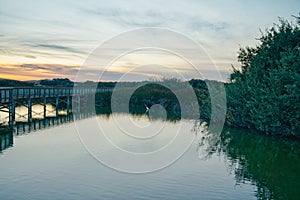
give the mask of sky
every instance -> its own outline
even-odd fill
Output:
[[[249,1],[227,0],[219,0],[203,1],[199,0],[171,1],[129,1],[114,0],[108,1],[101,0],[95,1],[89,0],[85,1],[75,0],[43,0],[39,1],[31,0],[0,0],[0,78],[23,80],[33,80],[59,78],[68,78],[72,80],[117,81],[122,77],[129,81],[167,77],[199,78],[188,59],[184,59],[182,55],[176,55],[171,51],[155,49],[147,50],[143,49],[130,52],[122,53],[122,44],[127,42],[122,40],[119,44],[109,47],[113,50],[118,49],[119,56],[108,51],[98,55],[99,63],[89,66],[84,65],[93,52],[102,45],[123,34],[134,30],[153,27],[170,30],[180,34],[196,43],[208,55],[205,59],[195,53],[197,51],[190,51],[194,58],[200,60],[198,68],[206,74],[205,78],[226,81],[231,71],[231,64],[238,68],[237,54],[240,47],[257,45],[261,32],[278,21],[278,17],[283,17],[290,21],[295,21],[291,15],[297,15],[300,11],[300,1],[296,0],[255,0]],[[99,60],[105,56],[113,61],[107,66]],[[159,43],[163,43],[169,38],[159,35]],[[145,31],[138,36],[144,39],[149,34]],[[174,41],[178,44],[182,41]]]

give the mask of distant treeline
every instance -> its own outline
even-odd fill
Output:
[[[189,93],[186,88],[187,84],[191,85],[194,90],[193,92],[196,94],[195,100],[198,101],[199,107],[201,111],[201,115],[198,116],[202,119],[206,120],[210,120],[210,97],[206,83],[202,80],[193,79],[187,82],[184,82],[177,79],[162,79],[164,80],[137,82],[127,82],[121,83],[123,88],[119,91],[121,99],[114,99],[114,103],[118,104],[120,108],[125,103],[128,108],[128,104],[123,100],[122,96],[126,96],[130,93],[130,88],[137,88],[130,97],[129,104],[129,112],[133,114],[146,114],[146,107],[150,107],[156,104],[161,104],[167,112],[167,119],[172,120],[179,120],[182,116],[182,109],[191,110],[196,106],[191,104],[193,97]],[[113,91],[109,91],[96,94],[95,100],[96,104],[96,109],[97,113],[111,113],[111,98]],[[183,97],[184,99],[181,103],[174,93],[176,89],[177,95]],[[97,87],[104,87],[103,83],[99,83]],[[123,112],[123,110],[118,110],[118,112]],[[189,117],[187,113],[184,117]],[[195,116],[189,116],[194,118]]]
[[[0,79],[0,87],[44,87],[72,87],[74,86],[74,82],[73,82],[67,78],[55,78],[53,79],[49,79],[34,81],[21,81],[5,79]]]

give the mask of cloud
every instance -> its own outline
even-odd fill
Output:
[[[49,68],[44,66],[39,65],[29,64],[22,64],[18,66],[23,70],[38,70],[39,69],[46,70]]]
[[[173,26],[173,22],[177,22],[176,26],[181,28],[185,27],[190,31],[205,29],[212,29],[218,31],[228,28],[230,24],[220,19],[219,21],[208,20],[202,17],[201,13],[197,14],[190,13],[185,10],[178,11],[176,10],[172,10],[171,6],[168,12],[152,8],[154,7],[145,8],[146,6],[138,10],[130,9],[126,9],[119,7],[113,7],[107,6],[105,7],[82,8],[81,11],[86,15],[94,17],[98,17],[103,20],[107,20],[112,22],[116,24],[121,27],[127,27],[131,28],[142,27],[166,27]]]
[[[49,48],[63,50],[70,50],[72,49],[64,46],[55,45],[43,44],[38,44],[40,45],[35,45],[39,47]]]
[[[31,78],[39,79],[59,77],[66,77],[71,79],[75,79],[74,78],[79,68],[79,66],[70,66],[55,64],[15,64],[9,65],[1,64],[0,67],[0,74],[1,78],[13,77],[17,77],[22,74],[23,80],[28,80],[28,78],[33,79]]]
[[[113,22],[119,26],[124,27],[154,27],[161,26],[163,23],[163,17],[160,13],[153,11],[149,11],[140,13],[132,10],[130,11],[120,8],[115,8],[111,7],[109,8],[99,8],[87,9],[83,10],[86,14],[90,15],[94,15],[110,21]]]
[[[36,59],[36,56],[30,55],[24,55],[24,57],[29,58]]]
[[[68,52],[80,54],[86,54],[86,52],[73,48],[65,46],[53,44],[47,44],[35,42],[30,42],[32,43],[26,43],[27,46],[31,47],[35,47],[39,49],[43,49],[56,50],[66,52]]]

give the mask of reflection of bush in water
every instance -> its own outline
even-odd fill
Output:
[[[220,138],[218,134],[214,134],[209,132],[208,129],[208,125],[207,123],[203,121],[198,120],[196,121],[195,122],[192,131],[196,136],[197,148],[198,153],[198,157],[201,159],[209,159],[213,154],[219,150],[219,148]]]
[[[219,138],[219,140],[213,140],[213,146],[207,149],[207,155],[210,155],[216,152],[224,152],[228,158],[229,168],[234,172],[237,183],[242,183],[246,181],[250,181],[256,184],[257,188],[257,195],[258,199],[297,199],[300,195],[300,145],[299,141],[294,141],[286,139],[262,135],[246,130],[227,128],[223,132]]]

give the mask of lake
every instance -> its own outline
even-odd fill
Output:
[[[286,139],[261,135],[257,133],[242,129],[225,128],[220,136],[207,132],[205,123],[191,120],[165,121],[157,119],[150,119],[145,115],[115,114],[111,115],[102,115],[65,124],[25,134],[14,136],[14,145],[0,152],[0,195],[2,200],[15,199],[140,199],[300,199],[300,142]],[[105,138],[114,145],[110,146],[97,139],[104,137],[100,133],[105,133]],[[150,152],[154,152],[152,157],[145,158]],[[124,155],[115,150],[123,150]],[[140,128],[147,131],[138,131]],[[5,136],[1,136],[3,142]],[[136,156],[142,155],[141,159]]]

